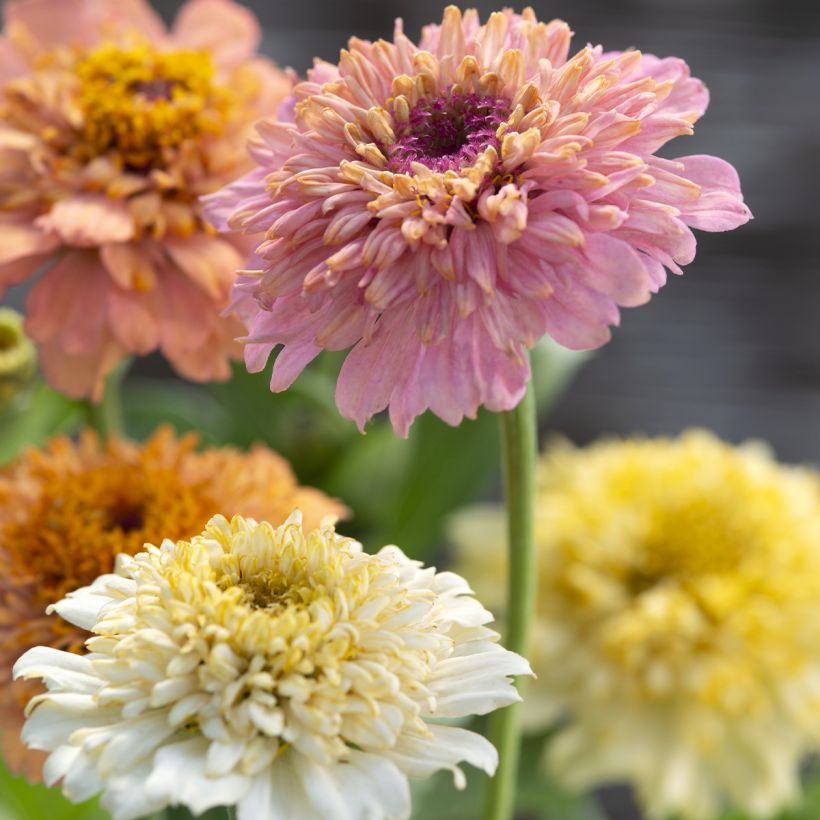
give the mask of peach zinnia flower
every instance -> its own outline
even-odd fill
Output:
[[[254,56],[260,29],[248,10],[228,0],[192,0],[183,7],[170,34],[144,0],[14,0],[5,4],[6,35],[0,42],[0,292],[49,266],[28,299],[26,331],[40,344],[43,369],[52,386],[75,397],[100,394],[105,374],[123,357],[159,349],[183,376],[200,381],[228,377],[228,358],[236,353],[237,322],[219,317],[244,252],[235,240],[215,237],[202,220],[198,198],[247,172],[250,162],[244,145],[256,116],[273,111],[290,86],[284,74],[267,61]]]
[[[569,348],[591,348],[607,342],[620,306],[640,305],[665,282],[665,268],[678,272],[696,253],[692,227],[713,231],[732,229],[750,219],[733,167],[712,156],[660,159],[653,153],[672,138],[690,133],[708,103],[708,93],[682,60],[586,47],[568,60],[571,32],[564,22],[539,23],[532,11],[494,13],[482,27],[476,12],[450,6],[441,26],[427,26],[418,47],[404,35],[399,20],[393,42],[352,40],[337,66],[319,62],[307,81],[295,87],[294,123],[262,123],[253,151],[261,168],[209,201],[214,223],[248,233],[267,232],[256,252],[259,270],[240,277],[235,293],[236,310],[249,326],[246,364],[259,371],[275,346],[284,345],[273,370],[272,390],[284,390],[319,351],[352,348],[339,375],[336,399],[342,414],[360,424],[388,405],[396,431],[405,434],[413,418],[428,408],[453,425],[483,404],[493,410],[510,409],[521,399],[530,374],[524,350],[546,333]]]
[[[219,511],[282,522],[295,507],[302,510],[308,527],[318,526],[324,517],[344,514],[345,507],[314,489],[299,486],[286,460],[261,446],[245,454],[226,448],[195,452],[197,437],[190,435],[177,439],[168,428],[162,428],[144,445],[113,438],[103,447],[94,433],[86,431],[76,445],[66,438],[53,439],[43,450],[30,450],[0,472],[0,735],[8,764],[33,776],[39,772],[40,757],[25,756],[19,738],[24,705],[32,694],[31,685],[10,683],[13,663],[26,649],[39,644],[78,651],[88,635],[57,618],[45,616],[46,607],[69,592],[113,571],[117,554],[135,554],[148,542],[193,537]]]

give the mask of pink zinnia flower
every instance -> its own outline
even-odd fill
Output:
[[[0,39],[0,292],[48,267],[28,297],[26,330],[40,345],[43,368],[51,385],[73,396],[100,396],[104,376],[123,357],[159,349],[182,375],[199,381],[229,376],[228,358],[236,353],[239,322],[222,318],[236,270],[245,255],[244,241],[217,237],[203,220],[198,198],[237,178],[252,166],[245,148],[250,127],[260,113],[272,113],[290,88],[285,74],[254,54],[259,38],[259,25],[248,10],[228,0],[191,0],[182,8],[170,33],[144,0],[16,0],[5,5],[6,36]]]
[[[708,93],[682,60],[586,47],[569,59],[571,32],[564,22],[539,23],[532,11],[494,13],[482,27],[476,12],[450,6],[441,26],[427,26],[418,47],[405,36],[398,21],[393,42],[352,40],[336,66],[318,62],[308,81],[295,86],[294,123],[261,123],[253,151],[260,168],[209,201],[215,223],[248,233],[265,231],[252,271],[238,279],[234,306],[249,326],[246,364],[259,371],[275,346],[282,345],[273,370],[272,390],[284,390],[319,351],[352,348],[338,377],[337,402],[342,414],[360,424],[388,405],[394,428],[404,436],[413,418],[428,408],[452,425],[479,408],[510,409],[521,399],[530,374],[525,351],[546,333],[568,348],[592,348],[605,343],[619,318],[618,307],[642,304],[665,282],[665,267],[677,273],[696,253],[692,227],[713,231],[732,229],[750,219],[733,167],[710,155],[662,159],[653,153],[673,137],[689,134],[707,105]]]

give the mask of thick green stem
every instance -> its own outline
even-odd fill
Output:
[[[102,399],[98,404],[88,400],[85,404],[88,424],[104,439],[112,435],[121,435],[124,431],[124,419],[121,390],[123,380],[130,364],[130,360],[126,360],[110,373],[106,380]]]
[[[512,410],[501,414],[505,495],[507,514],[508,568],[505,648],[526,656],[528,652],[532,618],[535,603],[537,580],[537,564],[534,533],[534,516],[537,449],[537,421],[534,395],[531,384],[520,404]],[[489,784],[484,820],[510,820],[514,815],[521,736],[520,703],[496,712],[490,724],[490,736],[499,752],[499,766],[494,779]],[[524,679],[517,682],[520,689]]]

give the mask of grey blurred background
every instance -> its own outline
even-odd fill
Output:
[[[682,56],[710,88],[712,103],[693,137],[680,139],[667,146],[667,156],[714,152],[737,166],[755,221],[729,234],[700,234],[698,256],[682,278],[675,277],[648,306],[626,311],[612,342],[588,364],[552,416],[551,424],[581,443],[602,433],[674,433],[690,425],[703,425],[734,441],[756,436],[770,440],[782,459],[820,462],[820,217],[815,188],[820,180],[820,3],[813,0],[553,0],[532,4],[541,19],[562,17],[574,28],[578,48],[590,41],[614,50],[633,46],[652,53]],[[403,17],[407,33],[415,37],[424,23],[440,19],[444,3],[432,1],[300,0],[293,2],[247,0],[265,26],[264,50],[281,64],[303,71],[315,55],[332,60],[351,34],[372,39],[391,35],[394,17]],[[158,0],[157,6],[170,18],[181,3],[177,0]],[[493,2],[477,2],[483,16],[497,7]]]

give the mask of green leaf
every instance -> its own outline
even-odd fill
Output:
[[[34,820],[34,818],[48,818],[48,820],[106,820],[109,815],[99,807],[96,801],[91,801],[77,805],[71,803],[63,797],[59,790],[47,788],[41,784],[31,785],[23,778],[13,777],[0,761],[0,820]]]
[[[139,379],[126,384],[123,394],[123,405],[126,428],[131,436],[139,440],[145,440],[160,424],[169,424],[179,433],[198,431],[204,442],[210,444],[224,444],[226,432],[231,429],[233,422],[227,415],[224,408],[216,401],[204,387],[179,381],[156,381]]]
[[[50,388],[44,382],[38,382],[24,398],[0,415],[0,464],[8,461],[16,456],[28,445],[38,446],[50,437],[59,433],[71,432],[83,422],[84,416],[83,404],[68,398]]]

